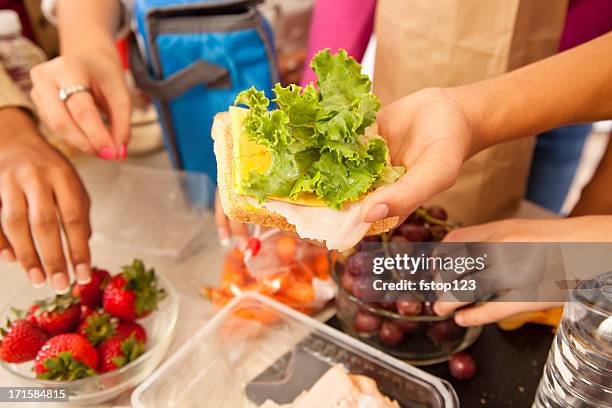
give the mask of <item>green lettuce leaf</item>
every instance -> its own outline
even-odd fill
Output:
[[[371,82],[367,75],[361,74],[361,66],[342,49],[335,55],[324,49],[315,56],[311,65],[317,76],[317,89],[311,84],[304,88],[294,85],[283,87],[278,83],[273,90],[275,97],[273,101],[279,109],[268,110],[271,102],[263,93],[252,88],[239,94],[236,100],[236,105],[247,105],[250,109],[244,124],[244,132],[249,139],[268,148],[271,154],[271,165],[264,174],[252,172],[242,186],[246,194],[253,196],[262,201],[271,196],[296,198],[302,192],[314,193],[330,207],[339,209],[347,202],[357,200],[367,192],[385,183],[393,182],[401,173],[387,164],[388,151],[385,142],[380,138],[364,139],[365,129],[375,122],[380,103],[377,97],[370,93]]]

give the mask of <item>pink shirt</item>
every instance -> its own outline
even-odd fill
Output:
[[[329,47],[333,51],[343,47],[346,51],[360,62],[364,53],[373,30],[373,26],[376,4],[376,0],[317,0],[314,11],[309,40],[309,61],[318,50]],[[560,44],[560,52],[595,38],[612,30],[612,0],[570,0],[566,21]],[[310,68],[306,66],[301,83],[306,84],[314,80],[314,74]]]
[[[334,52],[341,48],[347,49],[348,54],[361,61],[373,30],[376,0],[317,0],[314,9],[309,38],[309,54],[306,61],[310,61],[316,52],[325,48],[329,48]],[[315,80],[315,75],[307,65],[302,78],[302,84],[307,84]]]

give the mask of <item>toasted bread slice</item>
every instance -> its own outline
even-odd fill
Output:
[[[283,217],[262,207],[258,208],[249,203],[246,196],[235,193],[234,186],[232,162],[233,142],[231,128],[231,121],[229,112],[221,112],[215,116],[211,134],[214,140],[214,152],[216,156],[218,176],[218,188],[222,207],[226,215],[232,220],[243,223],[257,224],[267,227],[273,227],[294,233],[297,229]],[[398,223],[399,217],[390,217],[371,224],[366,235],[375,235],[389,231]]]

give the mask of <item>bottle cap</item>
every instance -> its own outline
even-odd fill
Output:
[[[19,34],[21,33],[22,27],[18,13],[12,10],[0,10],[0,36],[3,36]]]

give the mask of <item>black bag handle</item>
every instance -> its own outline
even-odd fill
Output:
[[[231,78],[228,70],[224,67],[201,60],[195,62],[184,69],[175,73],[166,79],[158,80],[151,78],[149,71],[134,36],[132,36],[129,46],[129,60],[133,75],[137,86],[144,91],[161,100],[170,100],[175,98],[198,85],[203,85],[211,89],[231,89]]]

